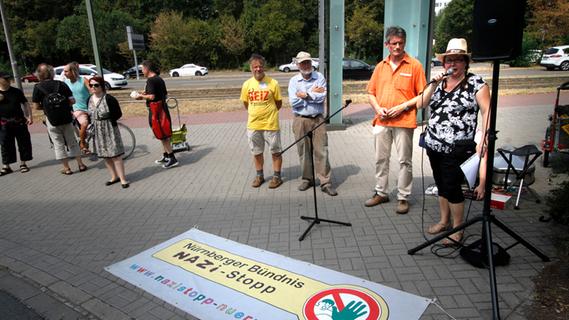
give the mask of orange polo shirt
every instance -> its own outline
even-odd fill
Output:
[[[422,66],[419,61],[405,53],[401,62],[394,71],[389,62],[390,56],[378,63],[367,86],[368,93],[376,97],[380,106],[388,109],[398,105],[415,97],[422,91],[426,84],[426,77]],[[416,115],[417,111],[415,107],[410,110],[402,112],[398,117],[382,120],[377,113],[373,121],[373,126],[377,125],[391,127],[416,128]]]

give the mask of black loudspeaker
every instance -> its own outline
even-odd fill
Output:
[[[520,54],[523,35],[525,7],[526,7],[526,0],[476,0],[474,4],[472,49],[472,57],[474,61],[503,60],[507,60],[515,58]]]

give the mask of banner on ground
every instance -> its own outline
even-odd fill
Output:
[[[192,229],[184,233],[132,257],[107,267],[106,270],[118,277],[201,319],[227,319],[260,320],[298,319],[319,320],[418,319],[426,309],[431,300],[335,271],[235,242],[196,229]]]

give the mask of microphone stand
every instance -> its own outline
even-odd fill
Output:
[[[308,138],[309,147],[310,151],[310,156],[312,173],[313,185],[313,193],[314,207],[315,213],[314,217],[303,216],[299,217],[304,220],[312,221],[308,227],[304,232],[299,238],[299,241],[302,241],[315,224],[319,224],[322,222],[344,225],[345,226],[352,226],[351,223],[337,221],[333,220],[323,219],[319,218],[318,213],[316,190],[315,175],[313,139],[313,132],[318,128],[324,124],[328,122],[328,120],[346,108],[351,104],[352,100],[348,99],[343,107],[338,110],[324,119],[317,125],[303,136],[301,137],[281,151],[281,155],[302,140]]]

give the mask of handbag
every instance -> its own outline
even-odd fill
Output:
[[[419,136],[419,144],[418,142],[419,147],[424,148],[426,148],[426,144],[425,140],[426,134],[427,133],[426,130],[422,132],[421,132]]]

